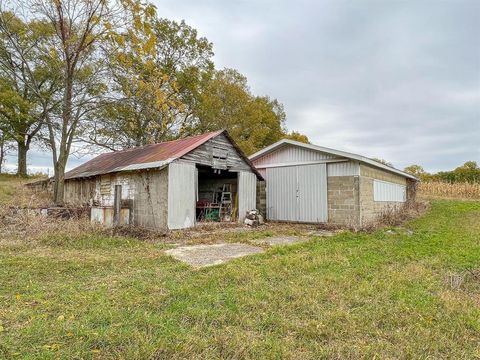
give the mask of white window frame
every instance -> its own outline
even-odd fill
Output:
[[[406,202],[406,186],[399,184],[380,180],[374,179],[373,182],[373,197],[375,202]]]

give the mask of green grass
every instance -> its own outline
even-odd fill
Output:
[[[173,359],[178,358],[273,358],[313,359],[324,358],[480,358],[480,285],[478,279],[467,277],[459,289],[452,289],[447,280],[449,275],[480,267],[480,202],[434,201],[430,213],[406,225],[414,234],[398,228],[391,234],[383,230],[370,234],[343,233],[331,238],[312,238],[308,243],[269,249],[266,253],[239,259],[227,264],[196,271],[162,254],[162,245],[139,241],[89,237],[71,242],[54,239],[34,245],[4,243],[0,249],[0,358],[139,358]]]

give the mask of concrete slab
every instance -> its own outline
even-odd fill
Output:
[[[268,237],[263,239],[255,240],[254,243],[259,244],[265,244],[273,246],[280,245],[290,245],[292,244],[304,242],[309,240],[310,239],[306,237],[292,236],[281,236],[277,237]]]
[[[200,245],[184,246],[172,249],[166,250],[165,253],[196,268],[221,264],[236,258],[263,252],[265,251],[261,248],[250,245],[237,243],[225,243],[223,244]]]

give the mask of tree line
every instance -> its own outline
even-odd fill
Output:
[[[415,176],[421,180],[426,182],[431,181],[437,181],[449,183],[480,183],[480,168],[476,161],[467,161],[462,165],[450,171],[442,171],[435,173],[429,173],[424,170],[422,166],[418,165],[412,165],[405,168],[404,171],[409,173]]]
[[[245,152],[250,154],[282,138],[288,137],[303,142],[309,142],[306,136],[296,132],[288,132],[285,126],[286,114],[281,103],[267,96],[255,96],[249,88],[246,77],[234,69],[217,69],[213,63],[213,45],[183,21],[177,22],[159,17],[155,5],[137,0],[16,0],[8,2],[0,2],[0,167],[8,151],[15,149],[18,156],[18,175],[27,176],[27,155],[33,144],[51,153],[54,171],[54,202],[63,204],[65,170],[69,156],[80,147],[89,146],[117,150],[175,139],[225,128]]]

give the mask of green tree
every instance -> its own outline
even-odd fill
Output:
[[[5,134],[15,141],[17,150],[18,158],[17,174],[21,176],[27,176],[27,154],[33,141],[45,123],[46,112],[50,110],[54,103],[54,94],[57,89],[58,77],[51,69],[41,48],[46,46],[53,33],[44,22],[36,21],[23,22],[11,12],[0,10],[0,127]]]
[[[210,72],[213,67],[211,59],[213,55],[212,46],[206,39],[198,36],[197,31],[183,22],[178,23],[164,19],[155,19],[148,25],[151,33],[146,33],[144,27],[130,29],[117,37],[122,46],[112,51],[110,73],[113,83],[111,90],[112,96],[94,116],[102,119],[89,135],[88,142],[114,150],[164,141],[180,136],[180,131],[191,118],[196,93],[203,74]]]
[[[310,143],[309,140],[307,136],[296,131],[291,131],[293,132],[287,133],[284,137],[284,138],[300,142],[308,144]]]
[[[0,174],[4,171],[3,167],[6,159],[6,157],[9,152],[13,148],[11,138],[4,132],[0,129]]]
[[[431,175],[427,173],[422,166],[413,164],[404,168],[404,171],[414,176],[423,181],[427,180],[430,176]]]
[[[476,183],[480,182],[480,169],[476,161],[466,161],[463,165],[458,167],[451,171],[438,172],[435,176],[438,180],[448,182],[454,183],[459,182],[467,182]]]
[[[285,135],[284,125],[286,116],[283,106],[275,99],[271,99],[267,96],[255,96],[251,94],[246,78],[237,71],[232,69],[225,69],[220,71],[215,71],[210,78],[204,79],[204,83],[193,113],[194,120],[187,124],[191,127],[182,129],[185,134],[199,133],[221,129],[226,129],[242,149],[248,154],[254,153],[262,148],[279,140]]]

